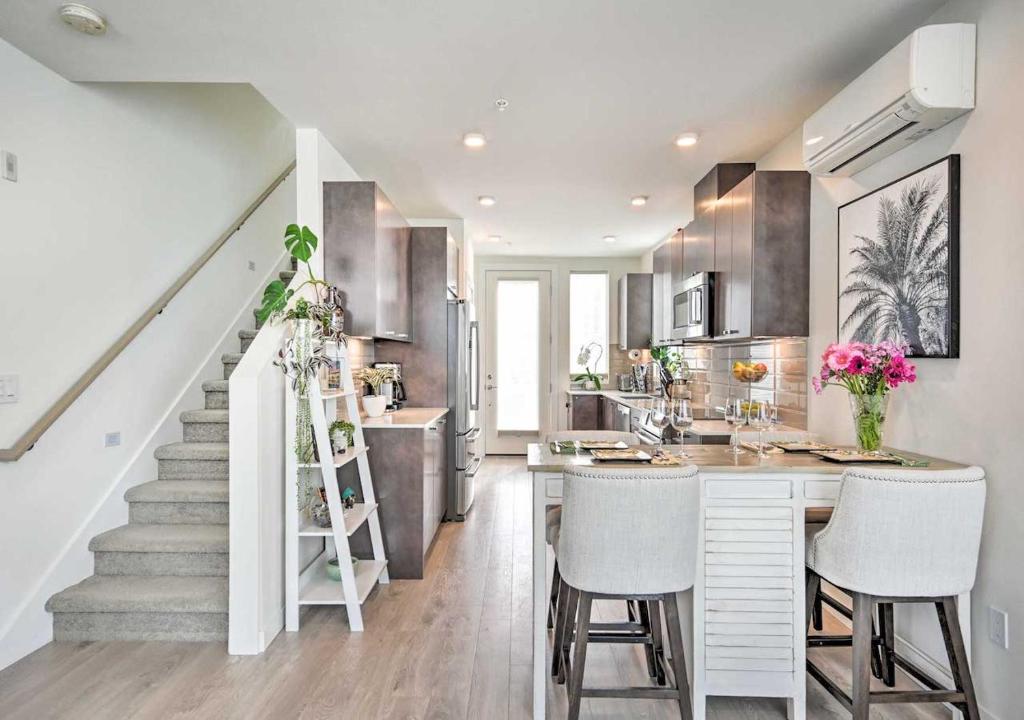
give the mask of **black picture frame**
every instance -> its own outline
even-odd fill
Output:
[[[844,253],[849,264],[849,257],[867,244],[863,242],[864,235],[851,233],[850,228],[844,228],[844,213],[874,211],[877,220],[885,197],[891,201],[915,182],[924,182],[927,176],[943,178],[947,189],[946,231],[945,246],[945,261],[938,266],[945,269],[947,295],[944,302],[945,316],[940,323],[930,314],[925,341],[918,332],[916,346],[912,346],[908,356],[919,358],[959,358],[960,352],[960,154],[950,154],[841,205],[837,208],[837,340],[842,343],[857,339],[874,342],[892,335],[892,328],[868,338],[855,332],[861,327],[852,328],[848,313],[847,327],[844,334],[844,309],[852,300],[844,300],[845,295],[858,297],[848,290],[855,284],[848,278],[844,278]],[[944,174],[936,174],[936,167],[946,165]],[[922,276],[918,272],[905,274],[904,278]],[[940,339],[935,332],[940,327],[944,334]],[[927,206],[922,210],[935,210],[936,206]],[[860,225],[864,226],[864,219],[859,217]],[[848,269],[846,275],[853,274]]]

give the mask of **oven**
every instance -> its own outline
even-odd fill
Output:
[[[713,319],[715,275],[709,272],[697,273],[675,285],[671,310],[672,320],[672,340],[703,339],[711,339],[713,332]]]

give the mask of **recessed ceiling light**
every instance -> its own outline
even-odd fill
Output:
[[[816,144],[820,142],[824,139],[823,136],[816,136],[807,140],[805,143],[806,146],[811,146]]]
[[[463,144],[469,148],[480,148],[486,145],[486,138],[482,133],[474,132],[466,133],[463,138]]]
[[[488,241],[492,243],[497,243],[501,242],[502,238],[500,235],[492,235],[488,237]]]
[[[105,18],[97,11],[87,6],[76,3],[64,3],[59,9],[59,15],[62,20],[76,30],[91,35],[101,35],[106,31],[107,25]]]
[[[486,195],[482,195],[478,197],[478,202],[481,206],[490,207],[495,205],[496,201],[494,197]]]
[[[632,197],[631,201],[631,205],[637,207],[641,207],[647,204],[648,196],[642,195]]]
[[[608,236],[604,236],[603,240],[607,243],[613,243],[615,242],[617,238],[615,236],[611,235],[606,235]]]
[[[679,147],[690,147],[694,145],[698,142],[698,134],[691,132],[680,134],[675,140],[675,144]]]
[[[508,109],[509,105],[509,101],[504,98],[498,98],[495,102],[495,106],[498,111],[502,112]]]

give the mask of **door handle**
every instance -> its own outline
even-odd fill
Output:
[[[497,389],[497,386],[495,385],[488,384],[484,386],[488,390]]]

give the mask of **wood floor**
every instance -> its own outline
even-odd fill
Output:
[[[263,656],[229,657],[223,644],[137,642],[50,644],[0,673],[0,716],[6,720],[41,720],[46,718],[105,719],[241,718],[294,719],[450,718],[516,720],[530,717],[531,523],[530,483],[521,458],[488,458],[478,476],[477,500],[465,524],[443,524],[429,556],[427,578],[422,581],[396,581],[375,591],[364,608],[365,634],[350,634],[342,608],[305,609],[300,633],[281,633]],[[637,684],[647,681],[643,657],[637,647],[592,645],[588,653],[587,685]],[[671,701],[585,700],[582,717],[592,720],[616,718],[679,718]],[[772,720],[785,718],[785,705],[780,701],[713,698],[708,707],[712,720]],[[939,706],[873,709],[872,719],[921,720],[950,717]],[[843,709],[809,680],[809,718],[850,718]],[[564,717],[566,702],[563,687],[549,687],[549,718]],[[848,650],[834,649],[827,658],[840,677]],[[610,618],[617,607],[608,604],[597,607],[601,618]]]

